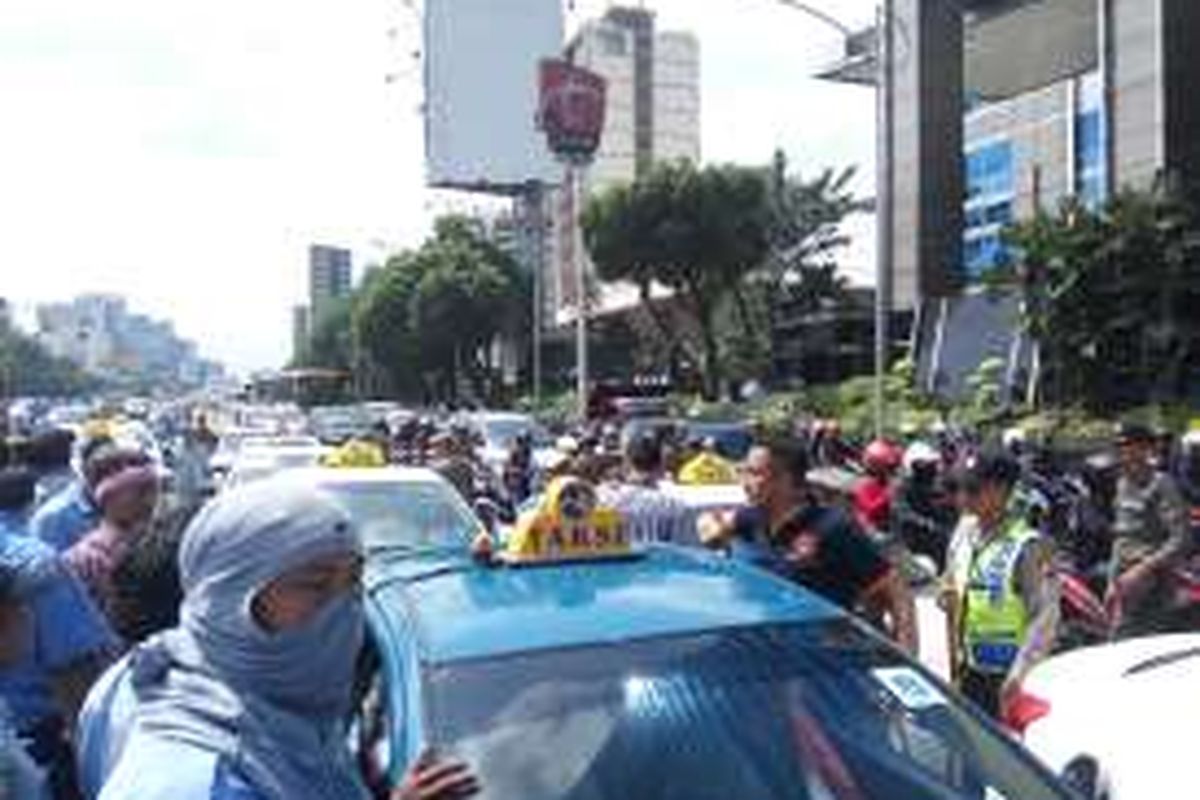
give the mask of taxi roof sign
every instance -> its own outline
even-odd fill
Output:
[[[638,555],[631,546],[619,514],[614,509],[595,509],[584,519],[575,521],[529,513],[520,520],[498,558],[501,562],[512,565],[540,565],[630,558]]]

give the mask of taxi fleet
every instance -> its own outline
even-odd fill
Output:
[[[1022,748],[949,693],[935,677],[866,627],[809,592],[737,562],[695,549],[670,546],[632,547],[623,535],[619,520],[597,505],[587,486],[564,481],[500,543],[478,535],[472,547],[465,546],[466,528],[444,537],[377,539],[369,548],[364,592],[369,634],[348,729],[368,782],[380,788],[395,784],[425,746],[466,761],[479,776],[483,798],[617,800],[764,798],[1038,800],[1073,796]],[[96,742],[81,734],[87,784],[98,785],[120,742]],[[311,478],[354,485],[371,480],[365,471],[319,470]],[[95,707],[123,694],[109,680],[89,702]]]

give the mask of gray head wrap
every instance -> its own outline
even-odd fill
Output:
[[[358,539],[346,514],[327,495],[284,478],[268,479],[221,495],[199,513],[184,535],[179,558],[184,595],[179,627],[143,644],[132,656],[133,684],[138,697],[137,730],[217,752],[258,789],[273,798],[312,798],[345,800],[366,796],[340,730],[350,700],[355,661],[362,640],[363,618],[359,596],[348,594],[328,603],[300,628],[270,633],[255,621],[251,607],[255,596],[272,580],[315,559],[358,552]]]

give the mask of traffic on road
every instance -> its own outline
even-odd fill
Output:
[[[516,412],[340,411],[197,398],[165,404],[101,403],[70,425],[50,408],[6,437],[0,485],[3,508],[0,690],[9,773],[22,798],[488,797],[493,798],[1129,798],[1186,796],[1186,759],[1160,735],[1190,720],[1198,642],[1191,519],[1153,431],[1132,425],[1113,432],[1112,456],[1054,469],[1017,433],[995,446],[945,431],[903,441],[843,442],[835,426],[799,420],[790,435],[765,437],[749,422],[630,417],[556,430]],[[1109,537],[1080,548],[1082,535]]]

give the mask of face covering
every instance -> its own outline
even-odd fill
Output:
[[[220,496],[198,514],[184,535],[179,558],[184,594],[180,625],[140,646],[131,657],[132,682],[138,698],[137,731],[216,752],[267,797],[348,800],[366,797],[341,731],[350,702],[354,668],[364,632],[361,599],[348,592],[331,599],[299,627],[269,632],[254,619],[251,609],[254,597],[275,578],[325,557],[358,554],[358,540],[344,511],[322,493],[283,476],[251,484]]]
[[[242,669],[249,675],[245,682],[264,697],[281,706],[306,715],[340,717],[348,712],[349,689],[354,679],[355,658],[361,646],[364,621],[361,601],[355,596],[346,594],[329,602],[317,612],[316,616],[300,627],[274,633],[259,629],[253,637],[258,643],[243,654]]]

